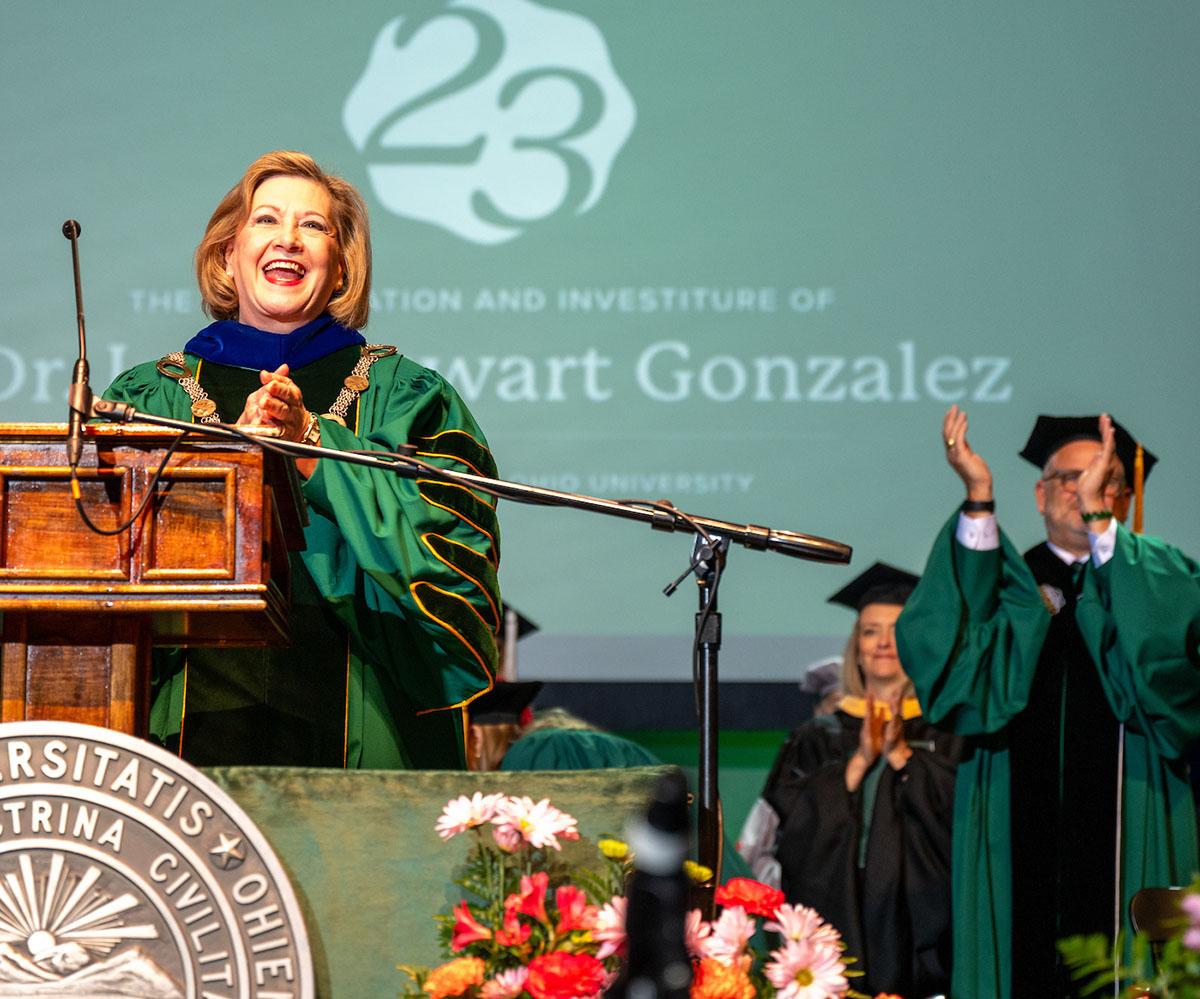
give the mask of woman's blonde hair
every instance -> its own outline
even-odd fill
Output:
[[[341,284],[329,301],[327,310],[338,323],[357,329],[365,327],[368,319],[371,276],[371,254],[368,217],[365,202],[355,187],[341,178],[324,172],[314,160],[304,153],[280,150],[266,153],[251,164],[241,179],[223,198],[211,216],[195,255],[196,274],[205,313],[216,319],[237,319],[239,306],[236,288],[226,269],[225,257],[228,246],[248,219],[255,191],[267,179],[276,176],[294,176],[314,181],[326,189],[332,201],[332,223],[343,274]]]

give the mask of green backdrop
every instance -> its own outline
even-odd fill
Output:
[[[973,442],[995,465],[1002,521],[1020,544],[1037,537],[1032,471],[1015,457],[1036,413],[1111,410],[1163,458],[1151,481],[1148,529],[1200,553],[1194,430],[1200,259],[1197,210],[1200,7],[1185,2],[911,3],[652,0],[487,0],[256,4],[219,0],[193,5],[8,2],[0,11],[0,169],[7,191],[0,259],[0,420],[61,421],[74,341],[74,309],[63,218],[79,218],[94,381],[104,385],[119,368],[178,348],[201,324],[189,258],[212,207],[256,155],[276,147],[303,148],[362,188],[372,211],[376,294],[368,336],[435,363],[457,383],[488,432],[504,473],[522,480],[610,496],[668,497],[692,512],[833,536],[856,547],[856,569],[877,558],[916,568],[960,491],[941,456],[940,415],[952,401],[969,408]],[[690,541],[567,511],[503,508],[505,594],[543,628],[521,654],[526,676],[623,680],[687,678],[692,607],[686,591],[668,602],[659,592],[684,566]],[[725,577],[723,676],[739,680],[785,680],[818,654],[839,650],[849,619],[822,601],[854,571],[737,550]]]

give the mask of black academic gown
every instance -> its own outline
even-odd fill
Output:
[[[795,731],[778,756],[762,796],[781,817],[778,847],[783,889],[789,902],[813,907],[843,935],[847,954],[859,960],[854,966],[866,974],[852,983],[857,991],[872,994],[883,991],[919,996],[948,991],[950,976],[950,834],[953,806],[954,769],[960,740],[932,728],[919,717],[905,721],[905,736],[914,752],[906,767],[896,772],[882,759],[853,794],[846,790],[844,766],[858,744],[861,719],[840,710],[832,716],[815,718]]]
[[[1059,609],[1052,618],[1033,679],[1027,708],[1015,716],[1007,731],[1011,776],[1012,882],[1013,900],[1012,995],[1051,994],[1046,984],[1056,980],[1059,994],[1070,994],[1070,982],[1064,970],[1056,971],[1056,940],[1080,932],[1112,934],[1114,918],[1118,722],[1101,688],[1098,672],[1075,621],[1077,572],[1042,543],[1026,552],[1024,558],[1045,597]]]

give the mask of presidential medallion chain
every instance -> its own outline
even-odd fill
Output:
[[[327,412],[321,414],[322,418],[334,421],[344,428],[351,405],[369,387],[369,370],[377,360],[396,354],[396,347],[389,345],[363,345],[357,362],[345,380],[333,404]],[[195,378],[183,352],[175,351],[161,358],[155,365],[159,373],[178,382],[191,399],[191,412],[197,422],[209,424],[222,421],[215,402]]]

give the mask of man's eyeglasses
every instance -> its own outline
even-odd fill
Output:
[[[1047,473],[1041,479],[1045,482],[1055,481],[1064,489],[1070,491],[1076,491],[1078,487],[1078,481],[1084,470],[1064,470]],[[1110,479],[1105,489],[1106,493],[1118,493],[1125,490],[1124,482]]]

